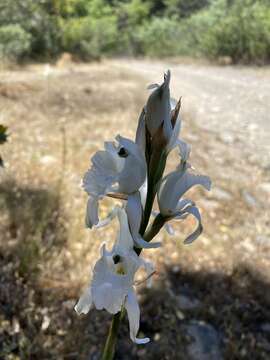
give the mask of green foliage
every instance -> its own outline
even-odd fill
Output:
[[[6,25],[0,27],[0,58],[11,60],[16,60],[20,59],[30,51],[31,39],[31,35],[24,30],[20,25]]]
[[[173,19],[165,18],[156,18],[158,17],[152,19],[149,23],[146,23],[145,26],[141,27],[139,33],[139,38],[142,45],[143,53],[150,56],[161,57],[166,57],[176,55],[179,53],[180,42],[181,40],[181,32],[178,21]]]
[[[194,55],[216,58],[223,56],[230,56],[234,62],[248,62],[265,63],[270,60],[270,15],[269,0],[112,0],[0,0],[0,51],[2,56],[18,60],[27,55],[32,58],[42,58],[55,57],[63,51],[71,52],[85,60],[96,59],[102,56],[124,54],[157,56]]]
[[[270,60],[270,9],[263,1],[245,0],[235,0],[230,4],[225,0],[216,0],[209,9],[194,15],[187,21],[187,28],[190,32],[190,43],[202,53],[206,56],[214,58],[221,56],[230,56],[234,62],[249,62],[264,63]]]
[[[98,18],[93,18],[89,16],[82,19],[72,19],[63,23],[62,32],[63,30],[63,49],[71,52],[82,58],[84,60],[98,59],[103,55],[109,55],[113,53],[117,46],[117,21],[116,16],[110,15]]]
[[[166,6],[166,11],[167,15],[171,16],[175,16],[179,18],[185,18],[190,16],[194,13],[202,9],[208,5],[210,1],[208,0],[188,0],[190,1],[182,0],[164,0],[164,2]]]

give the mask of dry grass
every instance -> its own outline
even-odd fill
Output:
[[[118,133],[133,138],[135,133],[137,117],[145,99],[145,83],[143,79],[114,67],[109,63],[70,66],[66,68],[55,68],[46,72],[44,66],[35,66],[3,74],[0,89],[1,121],[9,126],[10,140],[2,153],[8,168],[1,173],[0,198],[0,262],[2,269],[0,275],[0,359],[85,359],[98,353],[107,330],[109,314],[94,311],[85,319],[78,319],[72,310],[75,301],[88,280],[88,273],[102,241],[113,241],[117,224],[97,232],[84,229],[86,196],[80,188],[80,180],[89,163],[90,156],[102,146],[104,140],[111,139]],[[245,158],[241,143],[232,148],[215,135],[198,128],[188,114],[184,114],[185,121],[184,138],[193,144],[192,163],[203,173],[209,174],[217,187],[224,189],[229,197],[221,199],[198,190],[192,193],[203,211],[205,233],[194,245],[187,247],[181,246],[182,233],[192,229],[192,220],[176,226],[176,237],[170,238],[162,232],[163,248],[150,254],[157,264],[158,274],[155,278],[154,289],[150,293],[140,286],[142,306],[142,331],[156,339],[146,348],[137,348],[129,343],[126,326],[122,327],[120,350],[117,359],[136,359],[147,355],[147,359],[187,359],[178,352],[188,341],[181,329],[182,324],[192,318],[209,321],[224,333],[223,352],[227,359],[267,359],[267,337],[255,331],[255,327],[270,320],[269,307],[269,245],[256,241],[256,237],[269,235],[269,218],[264,193],[256,188],[257,183],[268,180],[269,174],[250,158]],[[203,307],[198,310],[179,315],[174,293],[180,295],[184,286],[202,301]],[[247,204],[243,198],[243,191],[248,191],[256,200],[256,205]],[[112,205],[112,200],[105,200],[100,210],[105,214]],[[172,169],[178,158],[173,153],[168,167]]]

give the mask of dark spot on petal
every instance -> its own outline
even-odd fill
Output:
[[[114,264],[118,264],[119,263],[121,259],[119,255],[115,255],[114,254],[113,259]]]
[[[123,147],[121,147],[118,153],[119,156],[124,158],[128,156],[128,154],[127,150]]]

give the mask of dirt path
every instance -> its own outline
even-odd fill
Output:
[[[218,134],[229,144],[240,142],[246,144],[251,152],[257,154],[264,163],[268,165],[270,158],[270,120],[269,116],[270,110],[270,68],[225,67],[193,64],[173,64],[166,61],[162,62],[156,62],[135,60],[121,61],[117,61],[116,66],[127,67],[145,77],[151,82],[161,81],[161,76],[164,70],[170,68],[173,74],[172,83],[172,94],[181,94],[183,97],[183,107],[184,111],[190,112],[194,115],[199,125]]]

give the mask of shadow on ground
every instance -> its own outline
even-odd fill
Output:
[[[143,347],[132,346],[128,340],[127,323],[123,326],[124,330],[121,334],[121,340],[118,348],[117,359],[122,360],[146,358],[151,360],[158,359],[194,359],[198,360],[239,359],[268,359],[270,348],[270,287],[260,276],[250,269],[242,267],[236,269],[234,273],[230,276],[215,273],[187,272],[174,271],[174,268],[167,268],[165,279],[156,283],[153,289],[147,290],[141,289],[141,309],[142,313],[141,330],[144,335],[151,337],[152,342]],[[89,315],[89,325],[92,319]]]
[[[103,345],[111,317],[106,312],[93,310],[89,315],[79,318],[72,309],[80,292],[79,285],[65,282],[65,269],[61,269],[60,278],[64,280],[52,284],[39,281],[39,275],[47,260],[64,246],[66,236],[58,193],[45,190],[17,187],[14,181],[0,186],[0,204],[7,214],[0,236],[0,330],[0,359],[15,359],[56,359],[96,360]],[[243,266],[239,267],[230,275],[204,272],[186,271],[180,267],[171,266],[160,270],[152,289],[139,288],[139,295],[141,306],[141,334],[151,338],[151,342],[145,346],[134,346],[129,339],[128,324],[126,318],[120,331],[116,359],[121,360],[150,359],[170,360],[177,359],[195,360],[244,359],[269,359],[270,345],[270,286],[263,277],[253,269]]]

